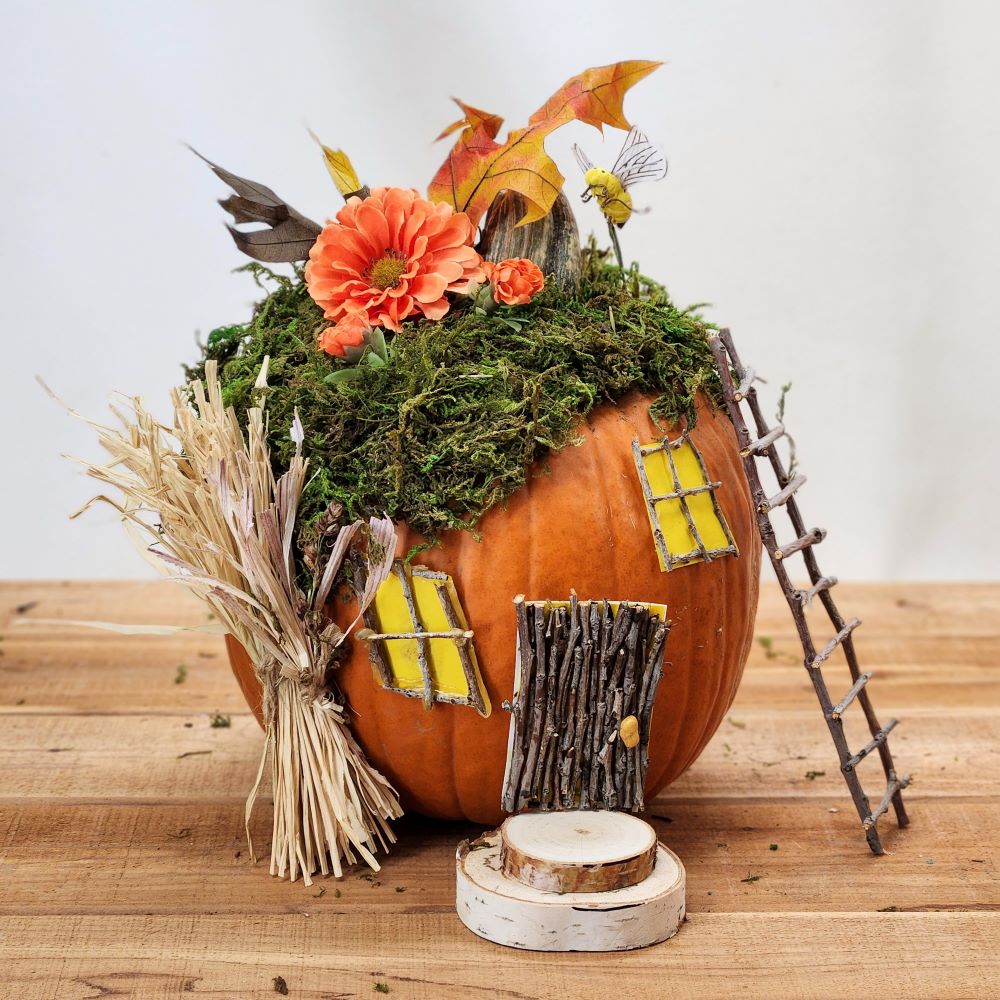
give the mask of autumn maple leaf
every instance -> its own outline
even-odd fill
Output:
[[[463,128],[470,136],[480,125],[489,138],[495,138],[503,122],[503,118],[476,108],[463,102],[457,98],[452,98],[463,112],[463,117],[445,128],[434,141],[438,141]]]
[[[474,108],[455,99],[465,116],[443,131],[439,139],[460,130],[457,141],[427,189],[430,200],[447,201],[477,224],[496,196],[503,190],[515,190],[524,196],[529,207],[517,225],[536,221],[548,214],[566,179],[544,149],[544,139],[556,129],[576,119],[602,130],[605,124],[625,130],[630,128],[621,104],[627,90],[662,64],[654,61],[632,60],[592,69],[570,79],[530,117],[527,127],[511,132],[504,144],[495,141],[503,120],[499,116]]]

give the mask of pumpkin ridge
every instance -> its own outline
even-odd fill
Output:
[[[467,714],[472,710],[449,705],[453,716],[451,723],[445,727],[449,737],[447,755],[451,762],[451,775],[458,815],[469,817],[476,813],[476,803],[459,774],[459,753],[478,753],[479,747],[468,748],[471,717]],[[466,563],[465,553],[469,547],[482,544],[473,535],[463,532],[458,537],[458,553],[451,576],[462,606],[468,616],[467,591],[458,568]],[[490,690],[488,671],[483,677],[483,682],[488,691],[493,713],[502,712],[500,706],[502,699],[497,699],[495,690]],[[473,631],[478,627],[476,623],[467,619]],[[477,650],[477,658],[482,673],[483,669]]]
[[[724,691],[721,684],[715,684],[712,689],[714,693],[708,700],[709,710],[702,715],[703,722],[702,731],[696,745],[706,746],[718,728],[731,700],[729,690]],[[713,581],[713,604],[721,606],[719,616],[724,623],[728,621],[726,597],[729,589],[719,575],[715,573]],[[719,441],[714,421],[705,420],[698,438],[703,436],[713,440],[701,440],[706,450],[716,453]],[[730,644],[728,631],[723,623],[721,659],[727,659]],[[691,755],[685,766],[690,767],[701,750]],[[698,566],[703,571],[709,566],[703,563]],[[738,582],[740,574],[734,571],[733,576]],[[723,558],[741,559],[743,555]]]
[[[590,432],[594,445],[591,449],[591,468],[592,478],[596,481],[600,493],[602,513],[612,522],[615,514],[608,496],[607,484],[605,476],[604,450],[600,439],[600,428],[594,427]],[[617,599],[623,596],[620,592],[620,579],[618,571],[618,552],[614,551],[607,563],[614,576],[611,592],[601,595],[592,595],[596,597],[604,597],[610,599]]]
[[[735,442],[735,431],[730,438],[726,433],[728,425],[721,423],[717,413],[712,421],[705,422],[715,440],[713,450],[726,456],[728,466],[728,482],[743,483],[736,447],[724,447]],[[739,596],[739,606],[746,606],[746,598],[752,586],[753,568],[756,561],[753,554],[756,537],[751,531],[751,551],[746,551],[747,545],[742,548],[738,559],[748,559],[749,573],[739,573],[734,577],[739,585],[738,595],[731,595],[728,587],[720,587],[723,599],[727,604],[722,617],[725,622],[729,622],[728,601],[733,597]],[[708,728],[708,739],[723,721],[736,695],[743,672],[742,668],[733,672],[727,690],[719,689],[716,696],[713,716],[716,720],[714,728]],[[739,645],[735,651],[731,648],[737,640],[732,634],[732,629],[726,629],[724,636],[727,658],[736,652],[735,662],[745,663],[745,655],[740,655]],[[742,496],[732,498],[739,502],[739,507],[734,507],[729,517],[753,517],[747,509],[746,499],[750,496],[748,491]],[[752,640],[756,604],[755,600],[746,629],[747,636]],[[742,644],[749,653],[749,641]]]
[[[525,494],[527,511],[526,516],[527,523],[526,540],[524,547],[524,559],[527,571],[527,587],[525,591],[530,599],[535,599],[546,596],[536,594],[536,567],[533,549],[533,541],[535,537],[535,512],[536,504],[531,502],[535,493],[535,468],[529,476],[525,485]]]

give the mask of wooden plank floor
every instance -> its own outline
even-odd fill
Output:
[[[243,836],[243,801],[258,764],[261,736],[229,674],[219,638],[190,633],[169,638],[129,637],[77,628],[13,627],[14,620],[33,617],[171,623],[204,621],[203,609],[176,587],[163,583],[6,583],[0,594],[0,998],[268,998],[281,976],[291,997],[319,999],[378,996],[377,983],[399,998],[721,998],[987,998],[1000,993],[1000,585],[841,585],[838,598],[843,609],[866,620],[857,643],[883,721],[897,713],[905,722],[893,737],[897,761],[916,778],[907,796],[913,825],[902,833],[883,821],[888,857],[869,855],[798,652],[793,626],[775,588],[763,591],[755,648],[736,704],[699,762],[654,804],[658,832],[687,866],[689,919],[677,938],[661,946],[628,954],[551,956],[505,950],[472,936],[454,917],[453,849],[472,827],[407,818],[399,825],[400,844],[374,880],[357,869],[340,882],[319,879],[312,888],[280,882],[249,863]],[[270,821],[262,809],[253,826],[257,843],[266,843]],[[211,728],[215,711],[231,716],[230,728]]]

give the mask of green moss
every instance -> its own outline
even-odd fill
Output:
[[[693,421],[695,395],[702,389],[716,402],[719,389],[706,334],[708,326],[695,312],[676,309],[661,286],[632,271],[624,284],[620,273],[591,248],[585,255],[584,275],[577,295],[548,290],[529,306],[482,313],[464,299],[440,323],[410,322],[391,341],[389,361],[380,367],[361,365],[361,377],[330,386],[323,379],[341,365],[315,348],[316,337],[326,324],[300,279],[274,275],[257,264],[247,269],[274,287],[245,326],[221,328],[210,335],[204,357],[219,359],[225,401],[241,412],[257,401],[253,386],[265,354],[270,356],[268,403],[271,445],[277,472],[284,469],[294,449],[288,431],[296,408],[306,431],[305,449],[312,466],[304,503],[306,521],[337,501],[351,518],[384,511],[430,537],[454,527],[472,528],[483,513],[523,486],[533,461],[575,442],[579,423],[595,407],[637,389],[659,393],[652,416],[666,424],[683,415]],[[193,378],[203,372],[203,360],[186,373]]]

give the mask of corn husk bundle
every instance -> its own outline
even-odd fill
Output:
[[[204,599],[225,628],[247,649],[261,683],[266,739],[256,783],[247,800],[246,827],[269,760],[274,807],[270,873],[310,883],[313,872],[342,874],[343,864],[362,859],[377,871],[376,849],[395,839],[388,821],[402,814],[394,789],[367,761],[349,729],[343,708],[326,689],[327,668],[346,635],[323,611],[346,557],[359,561],[357,578],[366,581],[358,599],[363,610],[390,571],[395,547],[394,525],[387,517],[340,526],[337,510],[320,519],[321,539],[308,560],[309,584],[304,591],[298,583],[293,548],[299,503],[306,481],[307,461],[302,454],[303,433],[297,415],[291,433],[297,450],[288,470],[277,481],[272,473],[263,405],[248,410],[245,432],[233,410],[223,405],[216,363],[208,362],[204,381],[192,384],[193,406],[184,390],[173,391],[174,426],[159,424],[139,399],[129,399],[127,411],[112,408],[123,426],[114,428],[93,423],[110,458],[108,465],[83,462],[89,475],[118,490],[122,497],[96,496],[88,505],[103,501],[118,509],[129,532],[152,561]],[[266,360],[256,386],[266,390]]]

